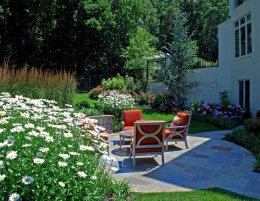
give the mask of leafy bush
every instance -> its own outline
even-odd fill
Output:
[[[98,110],[100,109],[94,108],[83,108],[78,111],[86,115],[87,116],[93,116],[102,115],[103,114],[102,111]]]
[[[110,90],[117,90],[121,92],[125,92],[127,89],[127,88],[124,77],[123,77],[118,74],[116,77],[110,78],[106,80],[104,78],[102,81],[101,87],[102,85],[102,87],[105,91]]]
[[[168,113],[176,113],[177,111],[177,105],[174,100],[174,96],[169,94],[163,93],[159,93],[153,98],[150,105],[152,109],[157,110],[155,111],[160,111]]]
[[[260,120],[258,119],[247,119],[244,121],[245,127],[245,129],[249,132],[253,133],[260,136]]]
[[[250,151],[251,153],[255,155],[257,161],[255,165],[254,171],[259,172],[260,172],[260,137],[255,135],[256,134],[249,133],[245,130],[241,129],[240,130],[236,130],[229,134],[225,135],[225,137],[224,139],[232,142],[239,145],[244,147]]]
[[[90,90],[88,94],[89,94],[89,98],[94,99],[98,99],[98,96],[103,92],[103,88],[100,86],[98,86],[96,87],[91,90]]]
[[[89,130],[89,125],[95,123],[95,121],[84,117],[82,113],[74,113],[70,105],[65,108],[59,108],[54,101],[42,99],[31,99],[20,96],[12,97],[6,93],[0,95],[0,179],[0,200],[7,200],[11,196],[24,200],[104,200],[105,197],[110,196],[117,197],[118,195],[123,196],[128,192],[128,188],[126,184],[122,183],[122,185],[113,180],[108,170],[104,165],[105,161],[111,163],[111,158],[106,155],[106,150],[107,144],[99,137],[99,133]]]
[[[117,120],[121,119],[123,110],[132,109],[134,108],[134,101],[135,101],[130,94],[121,94],[117,91],[109,91],[103,93],[99,96],[98,105],[100,109],[103,113],[108,114],[114,115]]]

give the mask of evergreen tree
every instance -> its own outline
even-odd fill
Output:
[[[186,76],[187,70],[191,68],[194,64],[194,59],[197,52],[197,48],[196,43],[189,38],[187,32],[187,28],[185,27],[186,19],[184,13],[181,13],[179,9],[175,6],[175,11],[173,15],[174,19],[174,26],[172,30],[173,41],[171,42],[170,46],[167,50],[171,60],[170,64],[163,67],[160,77],[163,82],[168,88],[171,93],[176,97],[176,102],[179,107],[183,106],[185,99],[185,91],[193,85],[186,80]]]

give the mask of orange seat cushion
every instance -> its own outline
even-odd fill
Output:
[[[134,130],[134,126],[126,126],[122,129],[125,130]]]
[[[130,126],[134,126],[134,122],[138,120],[142,120],[142,111],[140,110],[127,110],[123,111],[123,117],[124,125],[125,127]]]

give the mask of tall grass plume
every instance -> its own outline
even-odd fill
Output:
[[[9,66],[7,61],[0,66],[0,92],[8,92],[14,95],[22,95],[26,96],[30,98],[40,98],[53,100],[57,101],[59,105],[71,104],[76,85],[75,74],[70,72],[64,71],[60,71],[58,72],[50,70],[32,67],[33,68],[24,67],[16,69]]]

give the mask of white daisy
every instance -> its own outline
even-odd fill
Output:
[[[36,164],[40,164],[44,163],[45,160],[44,159],[36,158],[32,160],[34,161],[33,162]]]
[[[10,160],[14,160],[17,156],[17,151],[10,151],[8,152],[7,153],[6,158]]]
[[[66,167],[67,165],[67,163],[65,162],[60,162],[59,160],[58,165],[60,167]]]
[[[89,151],[95,151],[95,149],[94,148],[90,146],[80,145],[80,148],[78,148],[82,151],[88,150]]]
[[[63,189],[65,187],[65,183],[63,182],[59,182],[59,184]]]
[[[41,147],[40,146],[39,151],[45,153],[49,151],[49,148]]]
[[[31,144],[26,144],[22,145],[22,147],[31,147],[33,145]]]
[[[87,175],[86,173],[82,171],[78,171],[77,173],[79,177],[85,178]]]
[[[76,162],[77,166],[81,166],[85,164],[81,162],[77,162],[77,164]]]
[[[97,176],[94,175],[92,176],[91,177],[92,180],[97,180]]]
[[[61,154],[60,152],[59,156],[65,160],[69,158],[71,156],[68,154]]]
[[[6,175],[0,175],[0,181],[3,181],[6,177]]]
[[[15,193],[12,193],[9,197],[8,201],[18,201],[20,198],[19,194]]]
[[[5,146],[8,146],[9,147],[13,145],[14,144],[14,140],[12,139],[8,139],[3,142],[7,145]]]
[[[54,140],[52,136],[47,136],[46,138],[45,136],[45,141],[48,142],[53,142]]]
[[[26,124],[23,126],[26,128],[34,128],[35,127],[34,124],[30,123]]]
[[[24,178],[23,176],[22,183],[25,183],[23,184],[27,185],[33,182],[34,180],[34,178],[30,176],[25,176]]]

